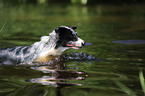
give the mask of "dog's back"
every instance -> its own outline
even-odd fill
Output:
[[[31,46],[15,46],[17,47],[5,48],[0,48],[0,54],[1,52],[0,57],[0,63],[2,64],[6,64],[10,65],[11,64],[15,64],[29,60],[27,58],[31,59],[30,58],[30,55],[27,53],[30,53],[29,50]]]

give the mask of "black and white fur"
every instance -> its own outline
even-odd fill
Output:
[[[41,41],[35,43],[29,46],[18,46],[10,48],[6,48],[0,49],[0,63],[3,64],[12,64],[30,62],[37,61],[41,56],[41,58],[45,58],[46,56],[53,55],[61,55],[63,51],[64,51],[70,48],[79,49],[83,47],[85,43],[83,40],[78,37],[77,36],[77,32],[75,31],[76,27],[73,27],[62,26],[55,28],[52,33],[49,34],[49,36],[43,36],[41,37]]]

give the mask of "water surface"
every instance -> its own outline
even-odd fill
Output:
[[[124,84],[129,88],[135,92],[138,96],[144,96],[140,84],[138,75],[140,70],[142,70],[145,72],[145,47],[144,43],[138,44],[135,43],[131,44],[123,44],[119,42],[128,42],[126,40],[145,40],[145,16],[145,5],[98,5],[90,6],[68,5],[47,6],[47,5],[30,5],[16,5],[14,6],[0,5],[0,27],[1,31],[0,44],[1,47],[22,46],[30,45],[37,41],[39,41],[41,36],[49,34],[54,28],[62,25],[77,26],[77,30],[79,37],[90,43],[80,50],[67,50],[63,57],[58,57],[59,60],[54,62],[50,64],[46,64],[31,66],[22,65],[20,66],[0,66],[0,96],[56,96],[98,96],[127,96],[129,95],[118,87],[115,82],[120,82]]]

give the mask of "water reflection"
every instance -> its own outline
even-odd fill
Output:
[[[112,41],[112,43],[116,43],[127,44],[145,44],[145,40],[121,40],[119,41]]]
[[[37,65],[37,64],[26,66],[1,66],[0,74],[2,78],[3,79],[0,79],[1,84],[0,84],[2,89],[6,91],[2,91],[1,93],[6,94],[13,94],[13,96],[21,96],[16,94],[26,94],[26,96],[32,96],[32,95],[28,95],[32,93],[38,95],[33,95],[34,96],[38,96],[39,92],[36,91],[38,90],[44,93],[41,94],[46,94],[49,96],[51,88],[55,89],[55,92],[56,96],[61,96],[61,94],[62,88],[74,86],[85,86],[84,83],[88,77],[89,76],[84,73],[86,72],[80,71],[79,67],[76,64],[74,69],[74,63],[70,64],[67,63],[70,62],[78,62],[80,65],[82,61],[83,62],[90,62],[99,60],[99,59],[93,56],[86,53],[81,52],[77,53],[78,52],[74,52],[69,54],[63,54],[65,55],[56,57],[50,61],[51,63],[47,62],[49,63],[43,62],[43,64],[41,65]],[[28,90],[33,90],[36,92],[34,93],[31,91],[28,92]],[[6,89],[10,87],[13,90]],[[2,87],[5,86],[9,86],[5,88]]]
[[[60,96],[62,95],[61,90],[61,89],[65,87],[76,86],[80,86],[84,84],[79,83],[75,83],[72,81],[77,80],[84,80],[87,76],[84,72],[74,71],[69,71],[64,69],[66,69],[66,65],[64,64],[58,64],[60,63],[54,65],[56,66],[56,65],[60,67],[55,69],[54,69],[49,66],[32,67],[30,67],[31,69],[36,70],[42,71],[43,73],[47,73],[48,75],[45,74],[45,75],[39,78],[34,78],[25,80],[26,82],[37,83],[44,85],[56,87],[55,92],[56,96]],[[61,70],[62,69],[64,70]]]
[[[28,82],[41,84],[47,86],[51,86],[56,87],[55,92],[56,92],[56,96],[61,96],[62,92],[61,94],[61,89],[66,87],[77,86],[82,86],[83,84],[82,82],[78,82],[79,80],[83,80],[87,78],[88,75],[85,74],[85,72],[79,71],[72,70],[74,71],[68,70],[72,68],[70,68],[66,66],[66,62],[69,61],[75,60],[76,61],[81,61],[86,62],[90,61],[101,60],[86,53],[81,52],[77,53],[78,52],[74,52],[72,53],[63,55],[63,56],[56,57],[51,60],[50,62],[43,62],[43,64],[45,63],[45,65],[38,66],[34,66],[30,67],[31,69],[43,72],[44,73],[45,73],[42,77],[36,78],[27,79],[24,81]]]
[[[85,45],[94,45],[92,43],[86,42]]]
[[[41,83],[43,85],[48,85],[56,87],[60,87],[71,86],[77,85],[81,85],[83,84],[72,83],[66,80],[82,80],[86,78],[86,74],[85,76],[84,72],[73,71],[61,70],[56,69],[58,70],[53,69],[55,70],[53,70],[48,67],[50,66],[41,66],[39,67],[31,67],[31,69],[37,70],[41,71],[45,73],[50,73],[52,74],[48,76],[46,75],[39,78],[34,78],[26,80],[28,82],[37,83]],[[82,74],[81,75],[81,76],[78,75]]]
[[[91,61],[98,60],[98,61],[102,59],[98,58],[97,58],[90,55],[86,53],[80,52],[81,53],[73,52],[74,53],[66,54],[63,56],[56,57],[52,60],[45,62],[43,62],[43,64],[45,63],[45,66],[36,66],[30,67],[31,69],[40,71],[44,73],[46,73],[49,75],[45,75],[39,78],[34,78],[25,80],[28,82],[37,83],[41,83],[43,85],[48,85],[56,87],[61,87],[59,86],[63,87],[67,85],[68,86],[79,85],[83,85],[81,84],[75,83],[71,83],[70,80],[82,80],[86,78],[87,76],[84,72],[76,71],[71,71],[67,70],[72,68],[68,68],[65,63],[68,61],[72,61],[73,60],[78,61],[76,60],[83,61]]]

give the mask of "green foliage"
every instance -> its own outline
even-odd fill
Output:
[[[140,82],[142,89],[144,93],[145,96],[145,81],[144,76],[142,71],[140,71],[139,74]]]
[[[135,91],[133,91],[124,84],[118,81],[115,82],[115,83],[119,88],[120,86],[121,90],[128,94],[130,96],[138,96],[133,92]]]
[[[122,91],[126,92],[129,96],[137,96],[133,90],[129,88],[124,84],[118,81],[116,81],[115,84],[119,87],[120,87]],[[145,83],[144,76],[142,71],[140,71],[139,74],[140,84],[142,88],[142,92],[144,93],[145,96]]]

